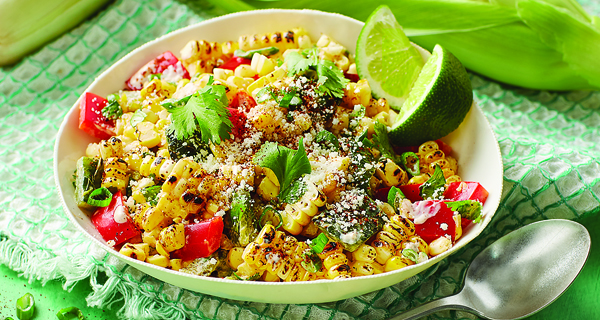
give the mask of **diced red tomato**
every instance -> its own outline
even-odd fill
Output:
[[[454,212],[449,208],[447,206],[445,202],[437,200],[424,200],[416,203],[415,210],[415,232],[428,243],[442,236],[449,235],[453,241],[455,240],[456,230],[456,225],[453,218]],[[430,217],[423,223],[417,224],[418,219],[416,215],[425,214]]]
[[[463,181],[453,182],[448,185],[444,194],[444,198],[449,201],[474,200],[478,200],[483,204],[486,200],[489,194],[489,193],[479,182]]]
[[[408,199],[412,202],[423,200],[423,199],[420,194],[420,188],[421,184],[409,184],[407,185],[402,185],[398,186],[398,187],[403,193],[406,197]]]
[[[115,246],[140,234],[140,232],[129,218],[128,209],[124,202],[121,192],[119,191],[113,195],[111,202],[107,207],[98,208],[92,216],[91,221],[102,237],[106,241],[114,241]]]
[[[102,114],[102,110],[108,103],[107,99],[92,93],[86,92],[83,97],[80,104],[79,127],[80,129],[97,138],[102,139],[107,139],[114,135],[115,135],[115,129],[114,122],[105,118]]]
[[[197,223],[185,225],[186,243],[184,247],[171,253],[172,257],[181,259],[186,261],[209,256],[219,248],[224,226],[222,218],[223,217],[217,216],[210,219]]]
[[[253,97],[245,91],[241,90],[236,93],[236,94],[232,100],[229,104],[229,108],[234,108],[242,110],[245,112],[248,112],[257,105],[257,104]]]
[[[236,108],[227,108],[227,109],[230,113],[229,119],[233,125],[231,134],[235,137],[242,137],[246,130],[245,126],[247,119],[246,115],[243,112]]]
[[[439,149],[444,152],[445,155],[450,155],[452,151],[452,147],[447,144],[441,140],[439,139],[434,141],[438,144]]]
[[[126,86],[131,90],[141,90],[146,80],[151,74],[161,74],[171,66],[174,68],[174,71],[178,70],[182,78],[189,79],[191,78],[188,72],[175,55],[171,51],[166,51],[142,67],[126,81]]]
[[[243,58],[237,56],[233,56],[233,57],[219,67],[220,68],[224,69],[235,70],[239,65],[244,64],[250,65],[251,63],[251,59]]]
[[[400,155],[405,152],[412,152],[417,153],[418,151],[418,146],[393,146],[395,153]]]
[[[387,202],[388,200],[388,195],[391,188],[392,187],[385,187],[378,189],[375,191],[374,198],[383,202]]]

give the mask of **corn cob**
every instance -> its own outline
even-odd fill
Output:
[[[7,65],[15,62],[23,56],[36,49],[46,42],[62,34],[78,24],[101,7],[107,0],[77,0],[55,1],[32,1],[28,0],[22,1],[0,0],[0,21],[2,25],[0,29],[0,65]]]

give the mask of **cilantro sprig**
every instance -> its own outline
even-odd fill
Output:
[[[280,187],[279,199],[288,200],[293,197],[292,191],[298,189],[298,184],[296,181],[305,174],[311,174],[311,166],[305,150],[302,139],[300,138],[298,150],[291,149],[273,142],[266,142],[254,156],[253,160],[257,165],[271,169],[274,173],[279,181]]]
[[[227,102],[225,87],[221,85],[212,85],[212,76],[208,84],[203,88],[195,93],[178,101],[169,100],[162,104],[172,115],[172,127],[175,132],[178,139],[183,140],[193,135],[195,131],[200,131],[203,142],[208,143],[209,141],[215,144],[219,144],[224,140],[229,139],[232,128],[232,124],[229,118],[229,112],[226,108]]]
[[[310,74],[311,71],[316,73],[317,79],[317,89],[321,94],[325,94],[332,97],[341,98],[344,96],[344,89],[349,82],[342,72],[332,61],[318,58],[318,48],[312,48],[302,51],[302,53],[297,52],[293,52],[285,56],[288,69],[288,76],[292,76],[296,74]]]

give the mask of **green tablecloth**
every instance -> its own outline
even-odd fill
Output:
[[[52,154],[55,135],[64,115],[97,74],[134,48],[158,36],[220,13],[203,2],[118,0],[84,23],[13,66],[0,68],[0,256],[1,272],[9,273],[0,283],[0,311],[2,316],[9,316],[10,302],[4,301],[10,294],[23,294],[18,286],[24,284],[7,267],[33,282],[28,286],[44,299],[44,295],[54,297],[52,291],[70,301],[69,290],[76,292],[76,298],[90,306],[112,311],[107,318],[113,318],[116,311],[122,319],[200,319],[207,318],[230,319],[382,319],[429,300],[454,293],[460,289],[463,274],[470,260],[483,248],[499,237],[521,226],[541,219],[562,218],[584,220],[595,241],[599,241],[597,214],[600,202],[599,163],[600,92],[552,92],[527,90],[505,86],[476,75],[471,75],[476,99],[491,123],[501,147],[504,164],[504,192],[500,206],[488,229],[468,247],[414,278],[370,294],[332,303],[313,305],[276,305],[226,300],[181,289],[151,278],[122,263],[92,243],[71,224],[60,206],[52,175]],[[534,319],[592,319],[600,316],[595,297],[599,294],[596,257],[592,257],[575,286],[555,304]],[[430,319],[476,319],[473,315],[451,311],[434,314]],[[600,14],[600,3],[586,0],[582,3],[591,13]],[[58,292],[57,280],[66,291]],[[16,285],[12,292],[3,284]]]

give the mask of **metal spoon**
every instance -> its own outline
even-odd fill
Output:
[[[545,220],[527,225],[501,238],[485,249],[474,259],[467,270],[464,287],[459,293],[424,304],[387,320],[416,319],[438,311],[449,309],[466,311],[488,319],[520,319],[531,315],[547,306],[562,294],[569,286],[580,272],[589,254],[591,240],[588,231],[580,224],[572,221],[555,219],[557,220]]]

